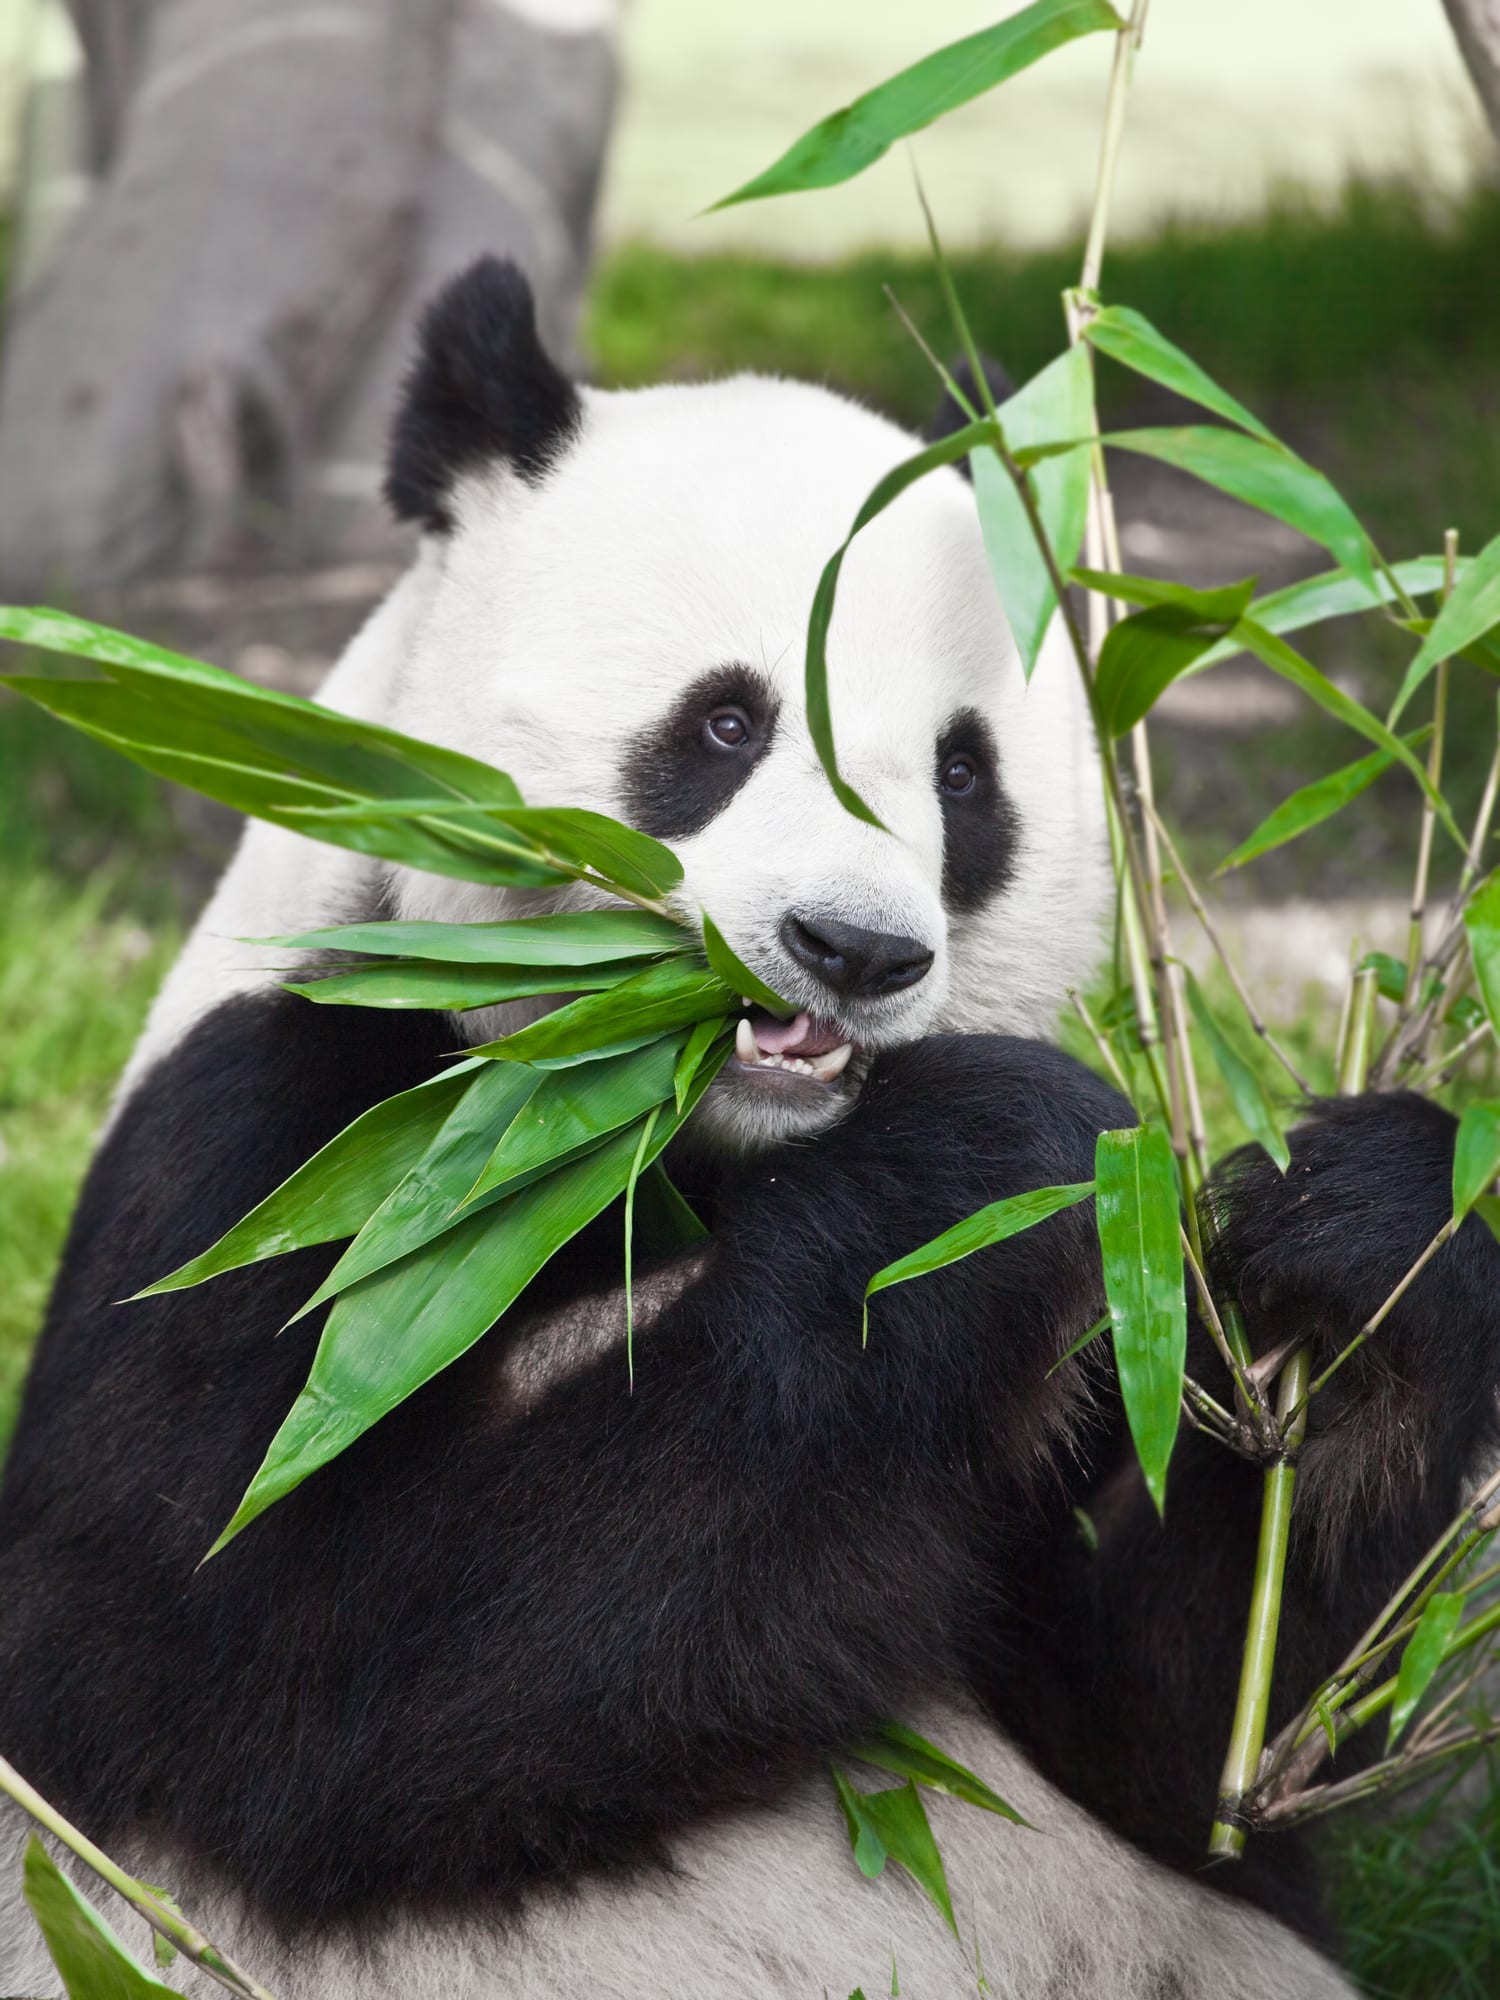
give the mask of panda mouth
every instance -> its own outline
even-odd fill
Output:
[[[797,1079],[829,1088],[837,1082],[855,1053],[855,1045],[835,1023],[801,1012],[789,1021],[780,1021],[764,1009],[753,1007],[738,1021],[733,1066],[737,1072],[770,1082]]]

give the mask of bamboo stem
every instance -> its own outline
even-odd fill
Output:
[[[147,1924],[224,1988],[244,2000],[274,2000],[274,1996],[240,1968],[184,1917],[164,1904],[147,1887],[128,1874],[56,1810],[4,1758],[0,1756],[0,1789],[87,1865],[137,1911]]]
[[[1248,1830],[1243,1804],[1256,1781],[1262,1756],[1274,1665],[1296,1477],[1296,1457],[1305,1431],[1308,1355],[1300,1348],[1287,1363],[1279,1387],[1277,1413],[1283,1436],[1282,1454],[1265,1474],[1260,1532],[1238,1698],[1208,1850],[1211,1857],[1224,1860],[1241,1858]]]

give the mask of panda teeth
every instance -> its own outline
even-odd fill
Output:
[[[735,1041],[736,1055],[741,1062],[747,1065],[756,1065],[761,1059],[751,1023],[747,1018],[741,1018],[737,1024]]]
[[[810,1066],[810,1072],[825,1082],[832,1082],[843,1072],[852,1057],[853,1047],[851,1043],[846,1043],[815,1060]]]
[[[841,1074],[852,1056],[852,1044],[847,1043],[812,1060],[762,1051],[757,1044],[750,1022],[743,1018],[737,1023],[735,1041],[736,1056],[743,1066],[783,1070],[813,1078],[825,1083],[831,1083]]]

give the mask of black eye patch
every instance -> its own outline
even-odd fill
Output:
[[[943,894],[948,909],[959,912],[977,911],[1006,886],[1012,876],[1020,834],[1019,819],[1001,781],[998,755],[992,732],[977,712],[968,709],[953,716],[942,730],[935,747],[934,781],[941,803],[944,829]]]
[[[622,763],[622,809],[628,823],[657,838],[687,837],[700,831],[731,801],[773,742],[780,704],[778,696],[764,677],[745,665],[729,664],[704,674],[681,693],[666,713],[629,742]]]

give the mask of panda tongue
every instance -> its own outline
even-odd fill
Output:
[[[752,1019],[752,1026],[757,1046],[763,1054],[808,1057],[823,1055],[842,1045],[848,1038],[834,1024],[818,1020],[802,1011],[789,1021],[780,1021],[757,1009]]]

